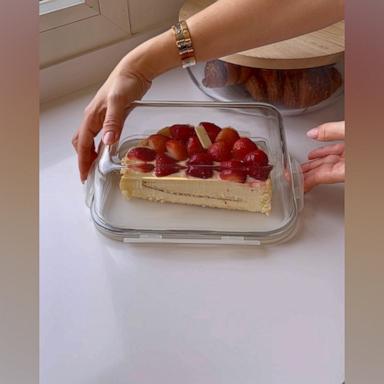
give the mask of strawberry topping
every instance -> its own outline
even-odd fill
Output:
[[[226,127],[221,130],[218,134],[215,140],[216,142],[221,141],[223,141],[227,143],[231,150],[234,144],[240,137],[238,133],[235,129],[228,127]]]
[[[207,179],[213,177],[213,160],[209,153],[205,152],[201,152],[193,155],[187,162],[188,166],[186,173],[187,175],[199,178]]]
[[[161,177],[169,175],[178,172],[181,168],[174,159],[170,157],[165,154],[159,154],[156,156],[155,165],[155,174],[157,177]]]
[[[158,131],[157,134],[160,134],[169,138],[171,138],[171,134],[170,127],[167,126],[163,128]]]
[[[217,136],[221,130],[221,128],[215,124],[208,122],[202,122],[198,125],[202,125],[205,129],[212,143],[214,142]]]
[[[154,160],[156,156],[156,152],[153,150],[149,148],[143,147],[135,147],[130,150],[127,154],[127,158],[131,160],[152,161]]]
[[[212,165],[213,163],[213,159],[211,155],[209,153],[205,152],[199,152],[201,153],[194,154],[188,161],[188,165]]]
[[[148,146],[154,150],[157,152],[155,153],[164,153],[166,149],[166,143],[169,139],[169,138],[161,134],[152,134],[154,135],[150,135],[148,139]]]
[[[272,165],[267,165],[263,166],[250,166],[248,169],[248,175],[258,180],[264,181],[267,180],[270,173],[273,167]]]
[[[246,171],[247,169],[243,162],[239,161],[241,160],[231,159],[233,160],[222,161],[220,164],[220,170],[228,169],[241,170]]]
[[[187,144],[187,148],[188,156],[190,157],[195,154],[205,151],[201,144],[199,138],[196,136],[194,136],[189,138]]]
[[[171,139],[166,142],[166,149],[169,156],[178,161],[181,161],[187,159],[188,155],[187,150],[183,142],[179,140],[173,139]]]
[[[171,138],[179,140],[186,141],[191,137],[195,135],[194,127],[190,125],[186,124],[175,124],[170,127]]]
[[[246,172],[242,170],[232,169],[225,169],[221,171],[219,175],[222,180],[230,181],[234,182],[243,183],[245,182],[247,176]]]
[[[243,137],[237,140],[234,144],[232,150],[232,156],[236,159],[242,160],[249,153],[258,149],[257,145],[251,140],[248,138]]]
[[[231,149],[227,142],[223,141],[217,141],[211,145],[208,150],[208,153],[212,156],[213,160],[220,162],[222,161],[229,160],[231,156]]]
[[[154,165],[150,163],[136,163],[134,164],[129,164],[128,167],[131,170],[136,171],[134,172],[147,173],[152,172],[154,168]]]
[[[211,178],[213,175],[213,169],[212,167],[202,166],[196,165],[198,166],[191,165],[190,167],[189,165],[186,171],[186,174],[193,177],[205,179]]]
[[[249,153],[244,157],[244,161],[247,165],[251,165],[264,166],[268,165],[268,157],[265,152],[259,149],[256,150]]]

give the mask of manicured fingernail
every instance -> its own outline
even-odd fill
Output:
[[[104,134],[103,139],[103,141],[105,145],[110,145],[114,143],[115,141],[115,135],[113,131],[108,131]]]
[[[312,129],[307,132],[307,136],[313,139],[314,139],[318,137],[318,128],[314,128]]]

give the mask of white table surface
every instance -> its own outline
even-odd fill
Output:
[[[322,186],[306,195],[299,233],[289,243],[265,248],[254,246],[219,246],[129,245],[107,239],[96,231],[83,201],[83,187],[79,181],[71,138],[81,119],[83,109],[94,93],[95,87],[42,106],[41,116],[40,231],[40,294],[41,384],[102,384],[106,383],[167,384],[341,384],[344,374],[344,185]],[[343,99],[336,104],[314,113],[284,119],[290,152],[300,161],[304,161],[309,150],[319,145],[305,136],[306,131],[319,123],[343,119]],[[155,81],[146,99],[207,100],[181,69],[163,76]]]

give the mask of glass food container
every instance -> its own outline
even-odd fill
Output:
[[[296,115],[320,109],[333,103],[343,95],[343,67],[342,63],[310,68],[294,69],[263,69],[234,64],[221,60],[214,60],[198,64],[187,69],[192,80],[203,93],[217,101],[234,101],[243,102],[254,101],[270,103],[279,109],[282,115]]]
[[[296,231],[300,212],[303,206],[303,182],[299,163],[289,156],[281,114],[271,105],[260,103],[199,102],[136,101],[125,123],[119,144],[101,147],[98,158],[94,163],[86,184],[86,202],[89,207],[94,224],[99,231],[110,238],[131,243],[171,243],[261,245],[281,242],[291,237]],[[221,127],[234,127],[242,137],[248,137],[268,154],[269,162],[273,166],[270,176],[272,187],[272,208],[269,216],[253,212],[167,203],[162,203],[134,198],[126,199],[122,194],[119,187],[123,165],[122,160],[130,148],[160,129],[175,124],[190,124],[196,126],[202,121],[211,122]],[[171,180],[173,176],[164,176],[162,180]]]

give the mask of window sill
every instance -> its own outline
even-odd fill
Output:
[[[67,95],[103,81],[107,78],[109,74],[124,55],[141,43],[169,28],[168,22],[167,24],[143,33],[136,34],[127,39],[78,56],[57,64],[40,69],[40,103],[44,103],[51,100]]]

